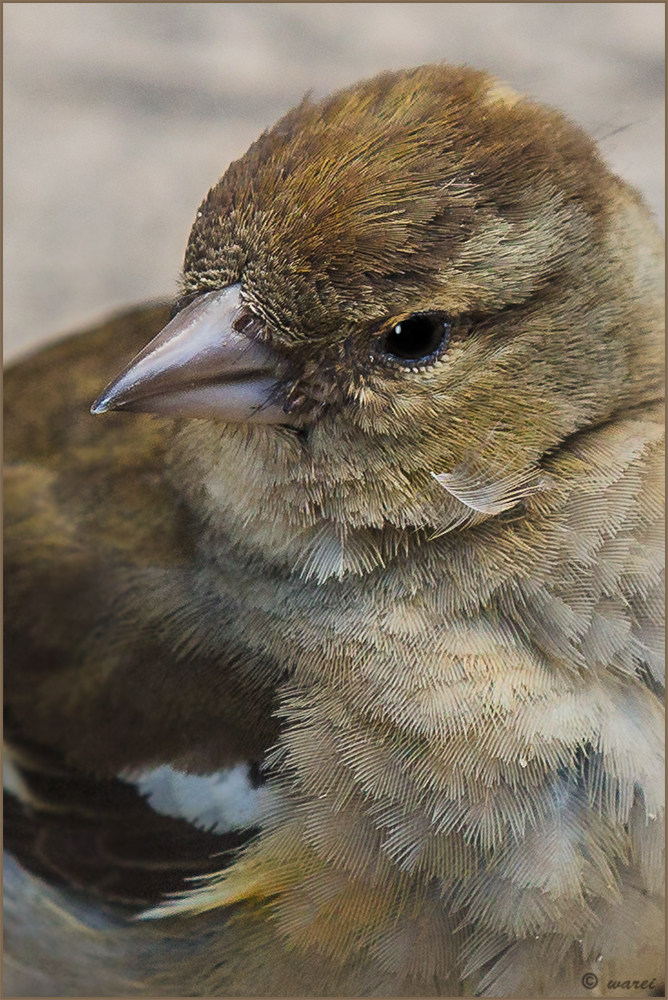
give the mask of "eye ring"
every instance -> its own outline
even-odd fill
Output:
[[[410,314],[388,326],[379,338],[379,353],[384,361],[410,368],[416,365],[423,366],[433,364],[445,351],[449,343],[452,327],[452,323],[446,314],[438,312],[420,312]]]

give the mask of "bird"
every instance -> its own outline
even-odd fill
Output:
[[[663,244],[642,196],[606,166],[592,138],[560,112],[522,96],[481,69],[441,64],[383,73],[320,100],[306,97],[227,168],[196,212],[174,306],[149,302],[12,365],[5,378],[6,798],[5,915],[7,996],[534,996],[662,995],[663,685],[662,664]]]

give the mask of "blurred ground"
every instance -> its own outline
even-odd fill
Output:
[[[600,140],[604,155],[618,173],[638,186],[656,211],[663,213],[663,3],[10,3],[4,5],[5,93],[5,350],[7,358],[124,305],[173,293],[191,220],[202,197],[228,164],[266,127],[311,89],[317,97],[381,70],[437,61],[464,62],[492,71],[514,87],[565,110]]]

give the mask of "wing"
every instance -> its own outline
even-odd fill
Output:
[[[221,599],[207,591],[205,555],[197,551],[197,535],[169,482],[165,458],[174,422],[136,415],[90,416],[89,406],[108,378],[164,325],[169,311],[160,306],[140,309],[117,318],[81,336],[63,342],[8,370],[5,383],[5,488],[6,700],[15,730],[37,745],[53,748],[75,769],[111,779],[123,770],[179,760],[191,770],[209,771],[259,757],[274,738],[271,692],[245,688],[229,667],[237,654],[228,648],[224,607],[215,607],[219,627],[205,645],[192,635],[203,609]]]
[[[4,846],[29,871],[57,887],[89,893],[108,904],[121,905],[123,913],[138,912],[165,899],[165,895],[186,890],[191,879],[214,872],[227,865],[256,830],[252,827],[215,832],[201,829],[185,819],[157,813],[133,783],[116,778],[99,780],[66,767],[55,753],[15,738],[5,748],[5,776],[9,771],[9,789],[4,796]]]
[[[168,308],[159,305],[130,312],[80,336],[69,339],[9,369],[5,383],[5,475],[6,715],[10,792],[5,798],[6,846],[27,869],[56,885],[88,891],[129,908],[144,907],[185,886],[188,878],[220,869],[249,835],[250,825],[216,834],[155,811],[136,787],[118,777],[130,769],[158,767],[172,762],[185,770],[204,773],[259,762],[274,733],[271,693],[249,691],[235,680],[223,627],[206,649],[182,636],[208,599],[189,519],[163,472],[173,422],[140,416],[90,416],[89,406],[112,372],[118,371],[168,320]]]

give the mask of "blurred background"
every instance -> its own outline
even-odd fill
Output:
[[[317,97],[384,69],[408,67],[431,61],[463,62],[489,70],[519,90],[563,109],[598,139],[605,157],[617,173],[641,189],[653,209],[663,216],[664,3],[10,3],[4,5],[5,255],[5,358],[11,358],[130,304],[173,294],[190,225],[200,201],[231,160],[241,155],[253,139],[310,90]]]

